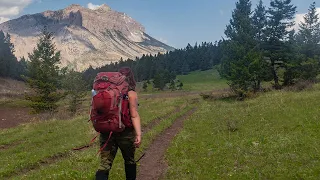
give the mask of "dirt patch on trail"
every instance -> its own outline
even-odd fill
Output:
[[[139,171],[137,179],[142,180],[154,180],[162,178],[163,176],[166,172],[168,166],[164,158],[165,153],[174,137],[178,134],[181,129],[182,129],[184,120],[185,120],[193,114],[196,110],[196,108],[193,108],[183,115],[176,120],[172,125],[172,126],[165,130],[161,135],[157,137],[149,147],[146,152],[145,156],[142,160],[141,158],[140,164]]]
[[[30,108],[22,107],[0,107],[0,129],[10,128],[15,127],[21,124],[26,123],[47,119],[51,116],[50,115],[49,113],[37,114],[30,114],[31,110]]]
[[[30,110],[27,108],[18,108],[4,107],[0,107],[0,129],[14,127],[20,124],[30,122],[32,119],[36,117],[36,115],[32,115],[30,114]]]

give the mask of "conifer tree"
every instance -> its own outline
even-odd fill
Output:
[[[314,2],[310,5],[308,13],[304,16],[304,20],[299,24],[300,30],[299,28],[298,36],[299,44],[301,44],[301,53],[305,55],[306,55],[307,58],[314,58],[314,56],[319,55],[320,55],[320,23],[319,15],[316,10],[316,3]]]
[[[274,87],[277,89],[281,88],[282,84],[280,84],[280,80],[290,82],[290,79],[282,80],[285,78],[280,76],[278,71],[281,67],[285,71],[291,68],[289,60],[293,60],[288,56],[291,54],[286,53],[286,50],[291,48],[287,46],[292,43],[287,43],[291,34],[293,30],[289,29],[294,26],[295,22],[294,23],[294,18],[296,11],[296,6],[292,5],[290,0],[272,0],[270,3],[270,7],[268,11],[267,17],[266,40],[267,41],[265,49],[268,51],[266,55],[270,60],[270,64],[269,68],[272,74],[274,82]],[[287,76],[288,78],[292,76]]]
[[[248,92],[259,88],[261,79],[260,80],[261,68],[261,61],[262,59],[261,54],[256,47],[256,42],[254,38],[256,33],[253,25],[253,21],[251,17],[251,0],[239,0],[236,4],[236,8],[234,9],[230,23],[226,28],[225,33],[228,39],[226,42],[226,48],[224,48],[224,56],[222,60],[219,72],[221,76],[227,79],[230,87],[240,98],[244,98]]]
[[[33,94],[27,96],[27,100],[31,100],[31,106],[35,112],[48,111],[54,111],[57,107],[57,102],[62,98],[62,94],[57,90],[61,88],[60,73],[59,65],[60,61],[60,52],[56,52],[56,48],[52,41],[53,41],[53,34],[49,32],[44,28],[41,35],[36,47],[31,54],[29,54],[30,63],[28,63],[27,84],[34,90]]]
[[[305,80],[314,80],[319,73],[320,53],[320,24],[319,15],[316,10],[316,3],[314,2],[310,5],[308,13],[304,16],[304,20],[299,24],[300,29],[297,35],[297,43],[299,47],[299,51],[301,55],[300,57],[299,78]]]

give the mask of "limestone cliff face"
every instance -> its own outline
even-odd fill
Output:
[[[166,51],[173,50],[173,48],[147,35],[143,26],[139,23],[124,13],[116,12],[106,5],[102,5],[97,9],[93,10],[77,5],[72,5],[64,9],[56,11],[48,11],[41,13],[30,15],[25,15],[17,19],[11,20],[4,23],[0,24],[0,30],[10,33],[12,41],[15,46],[15,54],[18,58],[23,56],[28,57],[28,53],[32,52],[38,40],[39,35],[44,26],[47,26],[48,30],[54,33],[55,37],[54,41],[57,49],[61,51],[62,61],[62,66],[71,66],[78,70],[82,70],[90,66],[96,67],[104,65],[112,61],[117,61],[122,57],[123,59],[139,57],[145,54],[165,53]]]

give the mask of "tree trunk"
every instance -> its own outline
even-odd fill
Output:
[[[279,78],[277,74],[275,64],[275,60],[271,60],[271,64],[272,72],[274,80],[275,85],[274,83],[275,90],[276,89],[280,89],[281,88],[279,82]]]

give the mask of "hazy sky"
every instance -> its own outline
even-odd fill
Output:
[[[85,7],[95,7],[95,5],[100,5],[104,3],[108,5],[114,10],[121,12],[124,12],[145,26],[147,33],[152,36],[168,44],[177,48],[185,47],[187,43],[191,43],[207,41],[212,42],[216,40],[220,40],[223,35],[224,37],[224,30],[231,16],[231,12],[235,7],[236,0],[0,0],[0,22],[15,18],[25,14],[31,14],[45,11],[46,10],[55,10],[62,9],[71,4],[79,4]],[[301,14],[306,13],[309,6],[314,0],[291,0],[297,7],[298,14],[297,18],[299,19],[303,18]],[[259,0],[252,0],[253,6],[254,8]],[[271,0],[262,0],[268,6]],[[317,6],[320,7],[320,1],[318,0]]]

